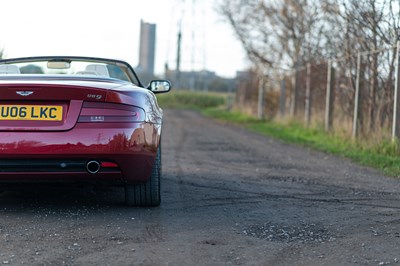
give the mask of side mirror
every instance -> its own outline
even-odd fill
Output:
[[[153,92],[154,93],[162,93],[169,92],[171,88],[171,83],[167,80],[152,80],[148,86],[147,88]]]

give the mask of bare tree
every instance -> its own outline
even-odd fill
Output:
[[[255,0],[235,0],[231,1],[227,1],[221,2],[218,8],[220,12],[226,19],[229,22],[246,51],[249,58],[255,65],[261,64],[271,66],[274,60],[274,55],[270,53],[268,48],[270,41],[268,25],[265,20],[261,12],[255,12],[259,7],[259,1]]]
[[[324,13],[322,11],[323,7],[319,1],[309,0],[284,0],[278,1],[256,0],[232,0],[230,1],[221,1],[219,5],[219,11],[223,15],[233,28],[238,38],[242,43],[250,59],[258,69],[263,68],[262,73],[269,76],[269,80],[274,79],[279,79],[278,74],[284,73],[288,74],[286,70],[290,70],[295,69],[295,76],[292,80],[290,95],[291,114],[295,116],[302,107],[303,96],[301,91],[302,83],[306,82],[301,77],[301,70],[307,63],[319,61],[326,52],[324,48],[327,41],[324,33],[327,28],[323,22]]]
[[[390,105],[393,98],[391,91],[393,85],[394,65],[394,56],[384,56],[379,52],[383,49],[393,47],[399,39],[399,34],[400,12],[399,14],[400,0],[367,0],[363,1],[351,0],[342,0],[335,3],[329,3],[326,10],[332,26],[332,30],[329,37],[332,51],[338,57],[344,56],[346,58],[345,62],[347,67],[356,66],[356,59],[355,55],[359,52],[370,52],[363,54],[362,72],[363,86],[361,87],[364,105],[364,113],[368,114],[369,126],[370,131],[374,130],[377,123],[377,119],[381,117],[381,125],[388,115],[389,115],[387,105]],[[354,85],[355,74],[352,75],[352,82]],[[323,0],[327,3],[331,0]],[[385,66],[389,66],[386,71]]]
[[[292,68],[300,66],[312,60],[318,60],[324,53],[324,48],[326,41],[324,37],[325,26],[322,19],[323,17],[322,6],[319,1],[302,0],[263,1],[257,0],[232,0],[219,3],[219,11],[227,20],[233,28],[251,60],[256,64],[263,64],[269,67],[280,68]]]

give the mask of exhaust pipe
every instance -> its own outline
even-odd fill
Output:
[[[99,172],[101,168],[101,166],[99,162],[97,161],[92,160],[92,161],[87,162],[86,167],[87,172],[91,174],[95,174]]]

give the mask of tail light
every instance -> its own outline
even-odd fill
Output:
[[[127,105],[119,104],[108,103],[88,102],[84,102],[78,121],[79,122],[87,123],[105,122],[143,122],[145,119],[145,111],[139,107]]]

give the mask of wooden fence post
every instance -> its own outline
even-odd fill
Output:
[[[327,81],[326,96],[325,117],[325,131],[328,132],[332,129],[333,121],[334,100],[335,77],[335,72],[331,60],[328,61]]]
[[[395,57],[396,56],[395,86],[394,93],[394,101],[393,116],[392,135],[392,139],[393,141],[398,140],[400,140],[400,92],[399,94],[400,86],[400,41],[397,42]]]
[[[290,111],[290,115],[292,118],[296,115],[297,107],[298,92],[297,75],[297,68],[296,68],[293,74],[292,79],[292,90]]]
[[[265,94],[264,81],[264,77],[261,73],[260,75],[258,87],[258,118],[262,120],[265,118]]]
[[[280,94],[279,105],[280,115],[282,118],[285,114],[286,106],[286,82],[285,77],[283,77],[280,83],[281,90]]]
[[[306,70],[306,86],[305,105],[305,122],[308,127],[310,125],[311,117],[311,64],[309,63],[307,63]]]
[[[359,117],[360,108],[359,104],[360,100],[360,93],[361,65],[361,53],[359,52],[357,56],[357,69],[356,84],[356,88],[354,98],[354,106],[353,123],[352,138],[355,139],[358,135],[359,127],[358,123]]]

